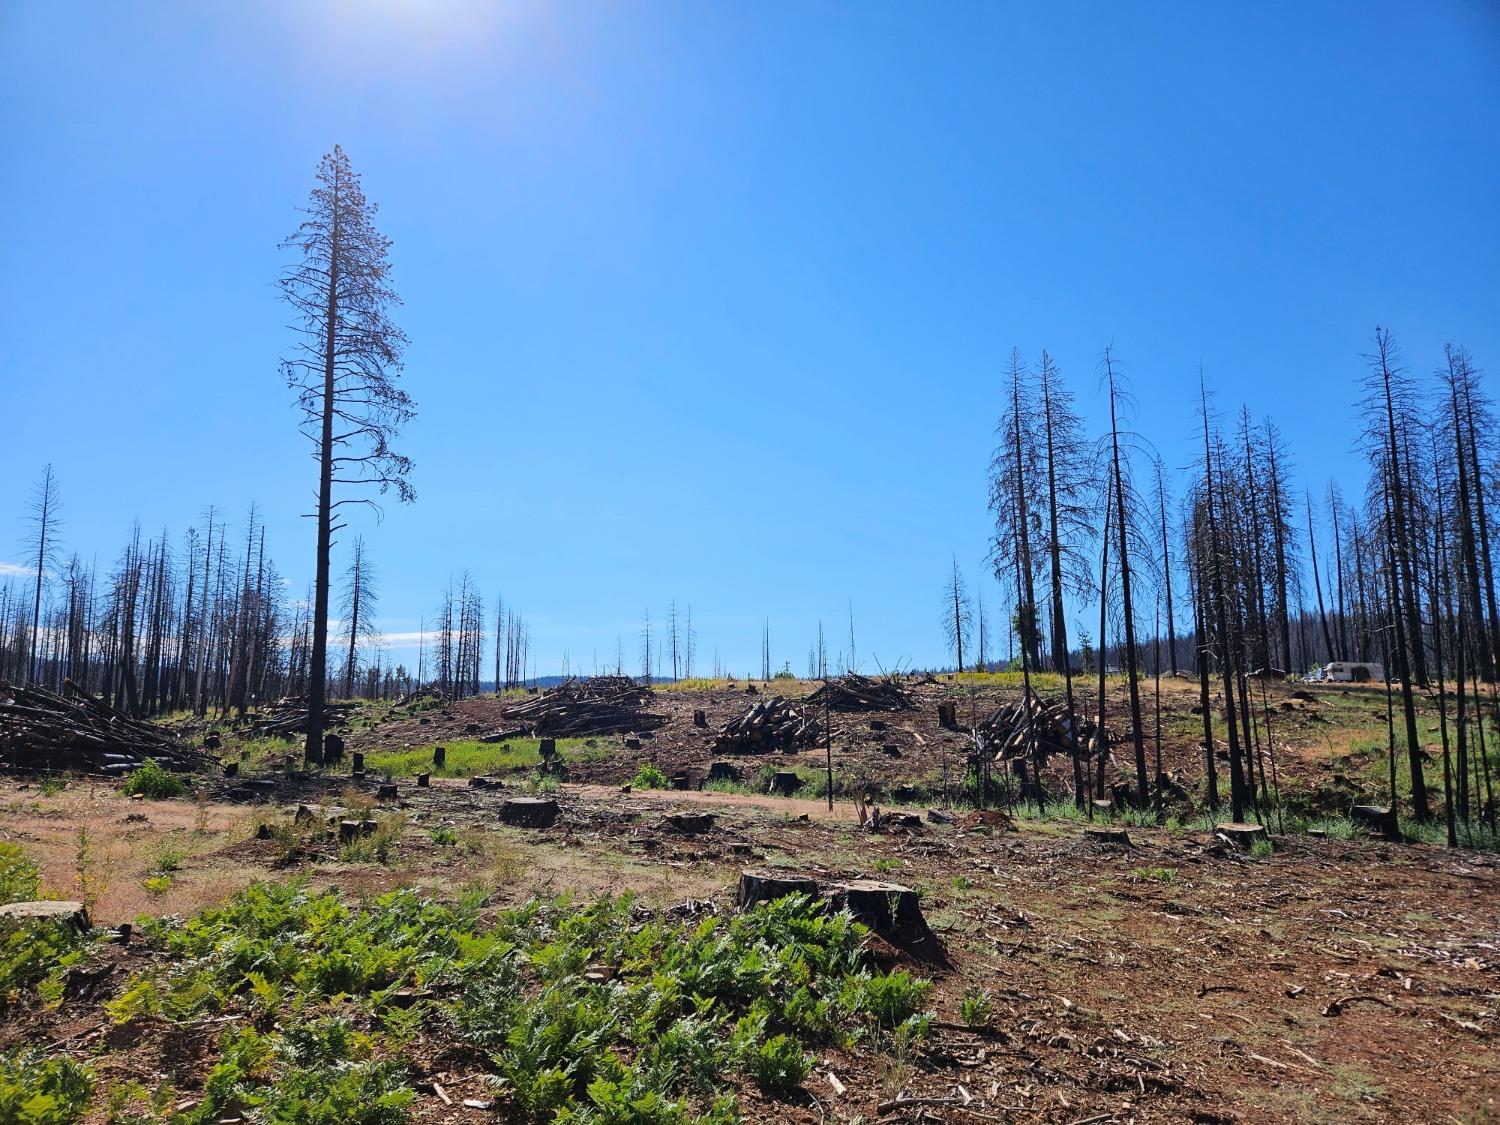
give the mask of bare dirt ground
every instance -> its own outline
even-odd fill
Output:
[[[1286,835],[1269,858],[1250,858],[1198,828],[1129,828],[1129,846],[1095,843],[1077,821],[925,815],[920,827],[871,833],[857,826],[852,803],[735,792],[620,791],[644,759],[669,772],[707,766],[714,726],[751,703],[738,688],[659,692],[651,708],[671,720],[636,752],[611,737],[555,791],[561,816],[546,830],[501,826],[499,804],[533,782],[520,772],[496,790],[438,777],[425,789],[401,777],[395,801],[375,802],[376,778],[280,775],[273,799],[253,805],[223,800],[129,801],[105,784],[77,783],[50,797],[25,781],[0,781],[1,837],[27,846],[57,894],[94,878],[96,920],[110,926],[141,913],[189,913],[256,879],[283,879],[299,872],[357,895],[409,884],[439,895],[484,882],[502,904],[565,893],[581,898],[632,890],[649,906],[681,917],[730,910],[741,870],[768,867],[830,883],[869,876],[914,887],[950,964],[919,963],[881,942],[874,955],[934,979],[932,1036],[908,1055],[835,1052],[820,1055],[803,1104],[767,1103],[745,1092],[746,1120],[1111,1122],[1490,1121],[1500,1094],[1500,872],[1494,855],[1422,845]],[[963,685],[925,684],[911,714],[842,716],[834,753],[839,782],[922,783],[938,793],[945,763],[955,789],[967,738],[937,728],[935,703]],[[1286,773],[1320,793],[1356,759],[1368,731],[1305,716],[1384,709],[1381,694],[1282,690]],[[498,724],[499,703],[481,698],[348,734],[351,749],[420,747]],[[19,1042],[58,1043],[85,1058],[101,1044],[103,993],[50,1010],[34,1007],[0,1026],[0,1049]],[[374,809],[392,843],[385,860],[350,861],[327,832],[294,824],[298,804],[323,807]],[[456,1104],[423,1097],[415,1116],[430,1121],[483,1121],[494,1113],[457,1104],[485,1092],[481,1075],[445,1070],[440,1050],[413,1050],[419,1079],[441,1082]],[[1167,761],[1196,785],[1195,685],[1174,684]],[[981,1035],[962,1027],[958,1000],[973,986],[994,994],[993,1026]],[[161,1051],[134,1050],[108,1059],[148,1085],[167,1072]],[[714,813],[710,831],[684,835],[664,819],[679,810]],[[166,889],[142,890],[165,845],[179,858]],[[95,867],[79,869],[79,830],[89,833]],[[132,964],[151,955],[135,946],[100,953]],[[1008,689],[976,689],[975,710]],[[691,726],[695,707],[708,711],[709,732]],[[806,753],[770,759],[786,766],[810,757]]]

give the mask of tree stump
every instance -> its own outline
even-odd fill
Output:
[[[922,960],[937,964],[947,964],[946,952],[925,921],[916,891],[901,885],[874,880],[862,879],[833,885],[828,894],[830,905],[836,910],[848,910],[859,921],[893,944],[897,945]]]
[[[899,784],[891,791],[890,799],[897,802],[906,803],[915,802],[920,798],[915,787],[909,784]]]
[[[364,754],[361,752],[353,752],[352,757],[351,766],[352,772],[359,773],[363,773],[365,768],[364,759]]]
[[[706,713],[703,709],[695,709],[693,712],[692,721],[694,726],[700,728],[706,728],[708,724],[707,722]]]
[[[377,794],[377,799],[384,800],[393,800],[397,799],[398,793],[398,786],[393,783],[383,783],[378,787]]]
[[[1224,822],[1215,826],[1215,834],[1222,841],[1242,851],[1249,852],[1256,841],[1269,839],[1263,825],[1238,822]]]
[[[750,869],[741,872],[736,900],[740,910],[747,910],[760,902],[774,901],[792,894],[804,894],[811,897],[817,895],[817,884],[812,878],[786,875],[772,870]]]
[[[938,722],[942,728],[952,730],[957,729],[957,703],[952,701],[940,702],[937,707]]]
[[[339,824],[339,839],[341,843],[349,843],[357,839],[361,832],[361,822],[353,820],[341,820]]]
[[[715,815],[707,813],[679,813],[667,815],[665,819],[668,826],[674,831],[686,834],[701,834],[712,830],[715,823]]]
[[[433,764],[435,768],[444,768],[446,761],[446,747],[440,745],[434,747],[433,754]]]
[[[778,771],[774,774],[767,792],[786,796],[790,796],[800,790],[804,783],[800,776],[793,772]]]
[[[625,745],[627,749],[640,751],[642,744],[640,739],[635,737],[625,739]]]
[[[540,758],[544,761],[549,761],[557,757],[556,741],[555,738],[541,738],[538,744],[538,751]]]
[[[239,764],[235,762],[231,762],[223,764],[223,776],[226,778],[235,778],[238,774]]]
[[[37,920],[52,920],[68,924],[82,934],[92,927],[86,907],[80,901],[54,901],[23,901],[0,905],[0,918],[10,918],[18,921]]]
[[[1380,836],[1388,840],[1397,841],[1402,839],[1395,809],[1370,805],[1355,805],[1350,810],[1350,818],[1353,824],[1371,834]]]
[[[323,759],[325,763],[332,763],[342,760],[346,748],[344,740],[336,734],[331,733],[324,736],[323,743]]]
[[[416,775],[416,783],[419,788],[428,788],[430,784],[430,773],[425,772]]]
[[[1131,842],[1124,827],[1119,826],[1106,825],[1085,828],[1083,834],[1085,839],[1095,843],[1131,847]]]
[[[506,799],[502,804],[499,817],[503,823],[519,827],[546,828],[554,823],[558,814],[558,805],[555,799],[545,798],[518,797]]]
[[[921,831],[923,827],[922,817],[918,814],[905,812],[887,812],[880,814],[879,821],[881,829],[898,829],[910,831]]]
[[[1092,805],[1096,815],[1109,819],[1115,811],[1113,802],[1106,799],[1093,799]]]
[[[713,762],[710,767],[707,778],[710,781],[723,781],[740,782],[743,776],[738,767],[729,762]]]
[[[869,721],[869,731],[877,733],[881,733],[887,731],[887,725],[886,721],[879,719],[873,719]]]
[[[469,787],[477,789],[503,788],[504,784],[503,780],[499,778],[483,776],[474,776],[469,779]]]
[[[689,789],[690,777],[689,772],[684,771],[675,773],[668,778],[668,788],[672,790],[681,791],[685,791]]]
[[[902,757],[902,752],[897,744],[892,743],[888,743],[881,746],[881,752],[887,756],[894,759],[898,759]]]

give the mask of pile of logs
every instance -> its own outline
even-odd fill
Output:
[[[395,708],[406,708],[415,704],[442,705],[452,704],[452,697],[437,687],[429,685],[417,689],[397,700],[394,705]]]
[[[823,735],[823,727],[814,713],[777,695],[760,700],[741,715],[728,721],[719,728],[715,741],[716,751],[735,753],[762,753],[778,750],[794,750],[800,746],[816,745]]]
[[[259,709],[252,721],[252,730],[257,735],[287,736],[305,732],[309,715],[309,706],[305,697],[286,697]],[[330,702],[324,703],[323,726],[325,730],[346,724],[350,716],[360,705],[356,702]]]
[[[813,708],[826,706],[834,711],[895,711],[916,709],[911,696],[894,677],[873,678],[851,673],[826,682],[807,699],[807,706]]]
[[[583,680],[572,678],[527,700],[507,707],[503,713],[505,718],[521,723],[529,731],[554,737],[579,736],[654,730],[668,722],[665,716],[646,712],[642,709],[652,696],[651,691],[625,676],[601,676]]]
[[[1023,701],[1002,705],[975,728],[976,743],[980,750],[991,753],[996,761],[1055,753],[1071,754],[1073,744],[1066,704],[1060,701],[1048,704],[1034,695]],[[1079,727],[1079,745],[1087,752],[1095,732],[1096,722],[1081,715],[1074,715]]]
[[[153,759],[165,768],[187,772],[218,761],[211,755],[189,747],[167,729],[136,720],[90,697],[68,679],[62,696],[37,687],[18,687],[0,682],[0,766],[12,769],[54,769],[106,775],[121,775]]]

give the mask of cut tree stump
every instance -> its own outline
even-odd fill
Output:
[[[679,813],[666,815],[666,824],[673,830],[685,834],[701,834],[712,830],[715,823],[715,815],[707,813]]]
[[[947,955],[941,943],[928,926],[922,913],[917,893],[909,887],[876,880],[862,879],[833,885],[827,896],[834,910],[848,910],[859,921],[887,940],[921,960],[936,964],[947,964]]]
[[[1117,826],[1098,826],[1085,828],[1083,834],[1085,839],[1097,843],[1130,847],[1131,843],[1125,828]]]
[[[361,752],[354,752],[351,757],[351,771],[357,773],[363,773],[365,768],[364,761],[364,754]]]
[[[767,792],[790,796],[797,792],[804,784],[800,776],[793,772],[783,772],[779,771],[774,774]]]
[[[952,730],[957,729],[957,707],[956,702],[950,701],[939,703],[937,707],[938,722],[942,728]]]
[[[435,768],[444,768],[446,760],[446,746],[435,746],[433,753],[433,764]]]
[[[495,777],[481,776],[475,776],[470,778],[468,783],[469,787],[478,789],[499,788],[503,788],[504,784],[503,780]]]
[[[910,831],[921,831],[923,827],[923,821],[919,814],[904,812],[885,812],[880,815],[879,822],[882,830],[893,829],[898,829]]]
[[[85,904],[77,901],[58,900],[54,901],[23,901],[0,905],[0,918],[10,918],[20,920],[54,920],[68,923],[80,933],[88,931],[92,927]]]
[[[377,790],[377,798],[383,800],[395,800],[398,796],[398,786],[393,783],[382,783]]]
[[[881,746],[881,752],[890,758],[898,759],[902,757],[902,752],[899,746],[893,743],[888,743]]]
[[[722,781],[741,782],[743,775],[739,768],[729,762],[713,762],[710,767],[707,777],[707,781]]]
[[[325,763],[332,763],[342,760],[346,747],[345,740],[338,735],[330,733],[324,736],[323,743],[323,759]]]
[[[881,733],[887,731],[887,725],[886,721],[879,719],[873,719],[869,721],[869,731],[877,733]]]
[[[549,761],[557,757],[556,740],[550,737],[539,739],[538,746],[538,751],[540,758],[544,761]]]
[[[430,784],[430,773],[425,772],[416,775],[416,783],[419,788],[428,788]]]
[[[1380,836],[1388,840],[1401,840],[1401,835],[1395,809],[1370,805],[1355,805],[1350,810],[1350,819],[1354,825],[1374,835]]]
[[[558,814],[558,805],[555,799],[545,798],[518,797],[506,799],[502,804],[500,812],[501,821],[509,825],[524,827],[545,828],[554,823]]]
[[[1257,840],[1267,840],[1268,836],[1263,825],[1238,822],[1224,822],[1215,826],[1215,834],[1222,841],[1242,851],[1249,852]]]
[[[741,872],[736,900],[740,910],[746,910],[761,902],[774,901],[792,894],[817,895],[817,884],[812,878],[787,875],[773,870],[759,869],[749,869]]]
[[[692,721],[694,726],[700,728],[706,728],[708,724],[705,710],[696,708],[693,712]]]

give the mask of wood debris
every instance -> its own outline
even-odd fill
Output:
[[[19,687],[0,682],[0,766],[12,769],[49,769],[108,775],[124,774],[152,760],[169,769],[188,772],[219,761],[209,753],[189,747],[168,729],[135,719],[89,696],[69,680],[64,680],[62,696],[38,687]]]
[[[747,753],[763,753],[775,750],[794,750],[798,747],[816,745],[824,732],[819,719],[806,708],[792,703],[781,695],[762,699],[740,715],[719,727],[714,748],[720,752]]]
[[[826,706],[833,711],[893,711],[914,710],[916,705],[909,694],[893,676],[877,679],[851,673],[827,681],[805,700],[809,709]]]
[[[506,708],[503,714],[508,719],[522,723],[530,732],[557,737],[579,736],[654,730],[668,722],[665,716],[648,713],[643,709],[652,697],[652,691],[626,676],[600,676],[582,680],[572,678],[529,699]]]

